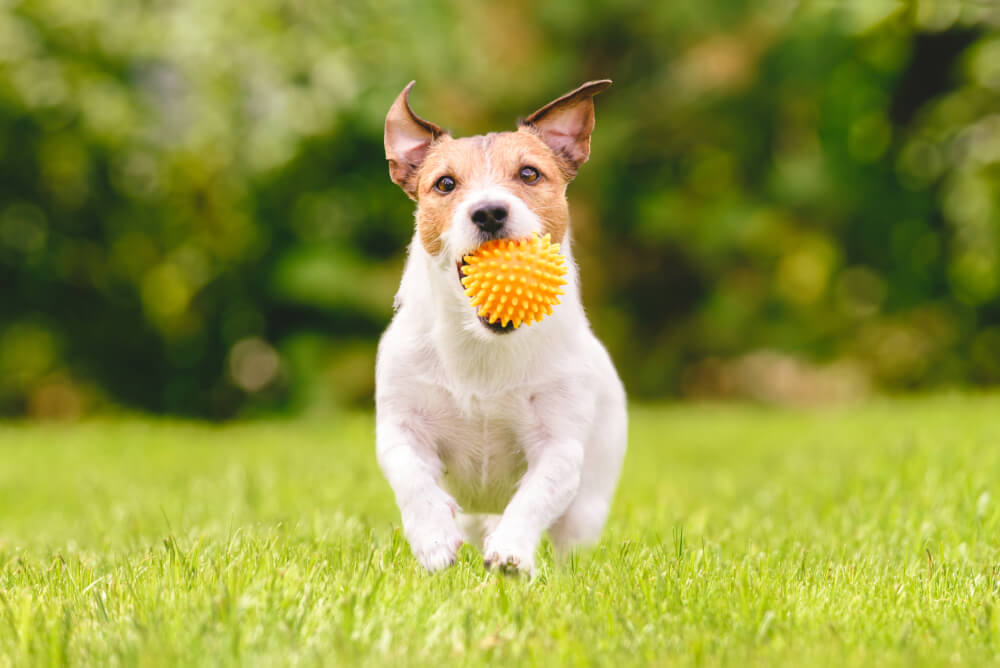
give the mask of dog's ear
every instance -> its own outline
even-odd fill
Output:
[[[612,81],[607,79],[588,82],[544,106],[520,122],[521,127],[533,128],[550,148],[570,165],[572,174],[589,158],[591,136],[595,122],[593,97],[610,86]]]
[[[432,143],[446,134],[439,126],[420,117],[411,110],[408,100],[410,91],[416,82],[412,80],[397,97],[386,116],[384,138],[385,151],[392,181],[401,187],[411,199],[416,199],[416,181],[415,176]]]

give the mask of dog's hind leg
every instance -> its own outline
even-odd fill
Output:
[[[593,494],[591,495],[578,495],[564,514],[550,527],[549,532],[558,558],[564,558],[574,547],[594,545],[600,537],[609,511],[609,499],[603,495]]]
[[[627,418],[623,394],[605,401],[604,418],[595,422],[595,427],[588,440],[579,490],[567,509],[548,529],[558,557],[565,557],[573,547],[594,545],[601,536],[616,488],[627,441]]]
[[[464,536],[466,543],[473,545],[481,551],[483,550],[485,537],[492,533],[500,519],[502,515],[496,514],[473,514],[459,513],[456,518],[460,529]]]

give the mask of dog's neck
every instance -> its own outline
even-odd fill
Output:
[[[413,310],[406,315],[419,321],[418,331],[426,333],[425,344],[432,349],[448,381],[463,392],[487,396],[500,393],[539,379],[539,375],[576,339],[579,332],[589,330],[579,297],[578,277],[567,236],[562,246],[569,270],[563,296],[551,315],[538,322],[503,333],[490,332],[478,319],[459,282],[455,266],[426,252],[416,239],[411,246],[402,288],[397,297],[397,306],[402,310]]]

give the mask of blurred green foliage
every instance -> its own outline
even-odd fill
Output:
[[[278,2],[0,0],[0,414],[70,414],[107,404],[216,417],[277,408],[304,410],[370,398],[376,337],[386,324],[412,224],[412,204],[389,181],[382,148],[383,113],[407,80],[419,80],[412,102],[419,113],[463,135],[513,127],[514,120],[588,78],[612,77],[617,85],[599,98],[592,158],[569,191],[586,304],[633,395],[726,393],[730,361],[764,349],[817,364],[844,365],[876,387],[907,388],[958,382],[1000,383],[1000,10],[995,2],[858,2],[813,7],[789,1],[672,3],[608,2]]]

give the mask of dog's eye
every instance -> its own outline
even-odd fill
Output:
[[[536,168],[529,166],[524,166],[520,171],[520,178],[525,184],[532,185],[536,183],[540,178],[540,173]]]
[[[439,193],[446,194],[454,190],[456,183],[453,177],[449,176],[441,176],[435,183],[434,187]]]

